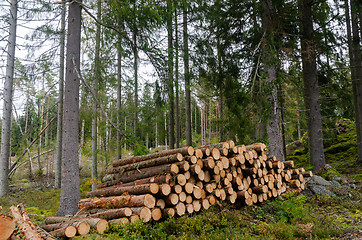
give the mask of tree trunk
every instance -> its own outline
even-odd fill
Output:
[[[28,146],[29,145],[27,135],[26,137],[27,133],[28,128],[27,128],[29,116],[29,98],[27,95],[26,109],[25,126],[24,134],[25,140],[26,145]],[[29,156],[29,180],[32,180],[34,176],[33,175],[33,167],[31,154],[29,149],[27,146],[27,151]]]
[[[38,139],[39,137],[38,145],[38,149],[37,147],[38,153],[37,157],[38,163],[38,173],[40,177],[42,174],[42,169],[40,156],[42,141],[41,142],[42,136],[39,132],[38,134]],[[40,119],[40,126],[39,130],[40,132],[42,128],[43,116],[43,105],[41,100],[39,97],[38,102],[38,119]],[[43,81],[43,86],[42,95],[42,99],[44,96],[44,79]],[[40,107],[42,105],[41,109],[40,111]]]
[[[92,163],[91,178],[96,180],[98,176],[97,171],[97,135],[97,124],[98,108],[97,103],[94,99],[93,106],[92,131]],[[100,51],[101,25],[97,24],[95,40],[95,44],[94,75],[94,83],[93,90],[97,99],[98,96],[98,87],[101,75],[100,70],[101,70],[100,61]],[[101,0],[97,0],[97,18],[99,22],[101,19]],[[92,190],[96,190],[96,183],[92,183]]]
[[[15,55],[16,39],[17,12],[17,0],[11,0],[10,7],[9,24],[10,22],[8,44],[7,59],[6,76],[4,85],[3,96],[4,101],[3,108],[3,115],[1,136],[0,169],[0,197],[4,196],[8,191],[9,186],[8,183],[8,172],[10,152],[11,128],[12,101],[13,99],[13,88],[14,66]]]
[[[175,12],[175,60],[175,83],[176,97],[175,101],[176,121],[176,148],[180,148],[180,129],[181,131],[180,124],[180,120],[181,116],[180,112],[179,93],[179,71],[178,67],[179,61],[178,47],[179,49],[178,34],[178,28],[177,11],[176,9]],[[177,3],[175,0],[175,5]],[[176,6],[175,7],[177,10]]]
[[[356,99],[357,106],[356,117],[357,145],[358,149],[358,162],[362,163],[362,104],[362,65],[360,45],[360,40],[358,20],[359,16],[359,3],[355,0],[351,0],[351,9],[352,31],[352,49],[354,74],[355,79],[351,79],[355,85],[355,91],[357,96]]]
[[[351,20],[350,15],[349,0],[345,0],[345,11],[346,21],[347,35],[349,51],[350,64],[353,95],[353,99],[355,110],[355,122],[357,137],[357,142],[361,142],[360,125],[360,113],[359,106],[360,96],[357,91],[357,87],[358,85],[356,79],[356,70],[354,66],[356,65],[355,62],[353,46],[352,39]],[[359,159],[361,157],[359,147],[358,149]]]
[[[267,99],[269,103],[268,109],[266,110],[267,114],[267,119],[268,146],[270,155],[274,155],[280,160],[284,160],[285,158],[283,151],[282,138],[280,128],[279,112],[278,103],[277,80],[277,72],[278,56],[273,52],[275,47],[273,44],[275,42],[274,35],[276,30],[274,24],[274,8],[271,0],[264,0],[263,2],[262,25],[265,35],[263,47],[264,49],[264,59],[265,71],[267,75],[265,81],[266,89],[270,89],[267,93]]]
[[[314,171],[317,171],[325,165],[325,161],[323,140],[322,123],[319,96],[319,90],[316,63],[316,59],[313,24],[312,6],[313,2],[312,0],[301,0],[301,26],[302,30],[301,41],[302,61],[303,69],[304,95],[308,127],[308,137],[310,160],[312,162]]]
[[[121,120],[122,114],[121,116],[122,104],[122,77],[121,73],[122,65],[122,61],[121,42],[121,37],[119,37],[119,41],[120,41],[119,45],[117,49],[117,67],[117,94],[117,126],[121,127],[120,126],[121,124]],[[121,135],[121,133],[117,131],[117,153],[116,158],[121,160],[122,156]]]
[[[45,125],[47,125],[49,120],[49,101],[50,97],[48,95],[46,98],[47,105],[46,110]],[[49,132],[47,128],[45,131],[45,137],[44,135],[45,140],[44,142],[46,149],[48,146],[49,136],[48,132]]]
[[[219,131],[220,129],[219,136],[219,142],[224,141],[224,127],[223,122],[224,116],[223,111],[224,113],[223,106],[223,101],[224,103],[223,96],[223,82],[222,63],[222,52],[220,40],[219,35],[219,27],[217,31],[218,32],[216,37],[217,43],[217,56],[218,62],[217,60],[218,66],[217,78],[218,83],[219,99],[219,108],[220,116],[219,120],[220,122]]]
[[[79,86],[80,80],[77,74],[80,68],[80,48],[81,26],[81,5],[77,2],[73,2],[69,4],[68,25],[67,53],[66,62],[66,78],[65,82],[64,111],[63,141],[62,150],[62,171],[61,188],[60,203],[57,216],[72,215],[78,211],[77,205],[80,199],[79,157],[78,155],[79,115]]]
[[[168,76],[167,83],[168,89],[169,119],[169,147],[170,149],[174,149],[175,138],[174,129],[175,125],[174,116],[174,95],[173,84],[174,86],[173,79],[173,44],[172,23],[172,2],[171,0],[167,0],[167,22],[168,44]]]
[[[136,15],[134,17],[134,23],[132,35],[133,39],[133,47],[134,63],[133,68],[134,66],[134,106],[135,110],[134,115],[134,133],[135,137],[139,137],[138,130],[138,57],[137,38],[137,32],[136,19]],[[134,7],[135,15],[136,13],[136,1],[134,1]]]
[[[62,138],[63,116],[63,100],[64,78],[64,74],[65,40],[65,25],[66,9],[66,5],[62,5],[61,22],[61,26],[60,49],[60,57],[59,62],[60,60],[59,79],[59,97],[58,102],[57,125],[57,137],[56,156],[55,179],[55,183],[54,188],[60,188],[61,184],[61,172],[62,150]]]

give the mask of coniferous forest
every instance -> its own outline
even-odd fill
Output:
[[[0,149],[0,203],[7,211],[10,206],[22,202],[35,222],[42,222],[45,217],[73,215],[78,212],[78,202],[86,197],[85,192],[95,191],[115,163],[131,156],[140,156],[192,146],[196,149],[202,146],[217,146],[228,141],[238,146],[265,143],[268,156],[283,162],[293,161],[296,168],[306,170],[329,181],[333,186],[330,194],[316,193],[307,180],[306,191],[289,193],[256,207],[245,210],[244,215],[222,202],[201,214],[190,217],[172,218],[160,223],[131,223],[110,228],[110,238],[149,239],[156,238],[167,239],[180,238],[253,239],[336,238],[351,239],[362,237],[360,212],[362,152],[362,3],[358,0],[263,0],[259,1],[215,0],[164,0],[75,0],[71,1],[29,0],[7,0],[0,3],[0,87],[1,144]],[[326,208],[337,206],[346,210],[335,213],[336,219],[324,214]],[[37,200],[33,193],[48,197]],[[317,215],[311,217],[310,211]]]

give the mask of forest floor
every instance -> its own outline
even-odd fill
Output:
[[[326,143],[325,149],[326,159],[331,168],[327,171],[322,171],[318,174],[329,180],[337,180],[342,184],[335,189],[335,195],[329,196],[306,194],[286,194],[279,198],[267,202],[260,205],[238,208],[225,204],[217,204],[208,210],[196,214],[175,218],[171,218],[158,222],[127,224],[109,229],[106,234],[100,235],[93,233],[76,239],[222,239],[362,239],[362,166],[356,162],[357,152],[354,127],[349,123],[344,123],[338,132],[331,133],[331,141]],[[24,179],[11,184],[11,194],[0,199],[0,204],[6,213],[11,205],[15,205],[21,202],[25,204],[32,219],[37,223],[43,223],[45,217],[55,215],[59,204],[60,189],[52,189],[51,182],[45,184],[44,181],[30,182]],[[288,159],[294,160],[298,167],[311,168],[305,148],[307,140],[303,139],[299,143],[289,146],[289,154]],[[89,178],[83,178],[81,185],[82,198],[86,197],[85,193],[91,190],[91,182]]]

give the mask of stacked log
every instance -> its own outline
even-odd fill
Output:
[[[276,197],[289,190],[295,190],[299,191],[305,188],[304,176],[312,174],[301,169],[295,169],[292,161],[279,161],[273,156],[268,156],[266,146],[260,142],[247,146],[241,145],[236,147],[232,140],[227,142],[193,148],[188,147],[141,156],[133,157],[114,161],[111,167],[107,169],[106,173],[97,189],[87,193],[87,199],[81,199],[78,205],[80,212],[90,218],[97,218],[109,220],[109,224],[132,222],[140,220],[147,222],[152,219],[156,221],[168,216],[181,216],[187,213],[192,213],[207,209],[218,201],[226,201],[232,204],[249,206],[255,204],[261,203]]]

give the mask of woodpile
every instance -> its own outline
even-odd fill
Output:
[[[141,156],[133,157],[114,161],[111,167],[107,169],[101,183],[96,190],[87,193],[87,198],[80,200],[78,205],[80,212],[88,217],[95,217],[108,220],[110,224],[132,222],[140,220],[147,222],[152,219],[156,221],[168,216],[181,216],[188,213],[192,213],[207,209],[218,201],[226,201],[232,204],[248,206],[266,201],[276,197],[289,190],[301,190],[305,188],[304,176],[309,176],[312,172],[307,172],[302,169],[295,169],[293,161],[278,161],[275,157],[267,155],[266,145],[259,143],[246,146],[236,146],[232,140],[222,143],[194,148],[188,147]]]
[[[304,177],[310,177],[312,173],[301,168],[295,170],[293,161],[279,161],[273,156],[268,156],[266,146],[260,142],[247,146],[241,145],[236,147],[233,141],[198,147],[188,147],[140,156],[132,157],[114,161],[111,167],[107,169],[101,184],[98,185],[97,189],[86,194],[87,199],[81,199],[78,204],[80,211],[73,217],[48,217],[40,227],[56,237],[61,237],[87,234],[91,227],[101,234],[110,226],[108,225],[141,221],[148,222],[152,220],[156,221],[171,216],[180,216],[197,212],[206,209],[220,201],[224,201],[237,206],[248,206],[264,202],[278,196],[287,191],[299,191],[305,189],[305,182]]]

